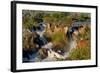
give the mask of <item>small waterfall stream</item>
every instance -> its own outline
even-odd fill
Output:
[[[76,46],[77,45],[75,41],[71,41],[70,43],[70,47],[69,51],[65,52],[64,51],[64,55],[62,55],[56,52],[51,49],[53,44],[51,43],[49,43],[41,47],[48,49],[47,53],[48,51],[48,55],[45,59],[41,59],[41,58],[38,51],[37,53],[31,55],[30,58],[29,62],[38,62],[43,61],[41,62],[50,61],[56,61],[58,59],[65,59],[70,55],[68,54],[72,51],[71,50],[75,48]]]
[[[70,55],[68,54],[72,51],[71,50],[75,48],[77,44],[76,41],[72,40],[69,42],[69,51],[65,51],[63,55],[59,53],[52,50],[53,44],[52,42],[48,42],[43,35],[45,31],[45,28],[43,31],[43,28],[40,32],[40,30],[35,32],[41,37],[38,38],[39,42],[38,43],[41,48],[47,49],[47,52],[48,56],[46,58],[42,59],[41,58],[41,57],[38,51],[34,53],[30,54],[28,54],[29,59],[25,58],[22,59],[26,62],[39,62],[44,61],[42,62],[49,61],[56,61],[58,59],[65,59]],[[70,38],[71,38],[71,37],[70,36]],[[60,50],[59,51],[60,53]]]

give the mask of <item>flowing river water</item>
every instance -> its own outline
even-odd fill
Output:
[[[44,59],[41,59],[41,56],[40,56],[39,52],[33,53],[33,54],[29,55],[29,57],[30,59],[28,59],[29,62],[41,62],[42,61],[42,62],[45,62],[45,61],[56,61],[57,59],[63,59],[63,60],[66,59],[69,56],[69,54],[73,48],[74,49],[76,47],[77,44],[76,41],[72,41],[69,43],[69,50],[68,51],[65,51],[63,55],[60,54],[52,50],[51,48],[52,48],[53,44],[51,42],[46,44],[46,45],[42,46],[43,48],[49,48],[47,49],[48,56],[45,58]],[[24,59],[25,60],[25,59]],[[27,59],[26,60],[27,60]]]

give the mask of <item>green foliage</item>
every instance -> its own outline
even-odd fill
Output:
[[[87,48],[79,48],[73,49],[69,56],[69,59],[72,60],[84,60],[92,58],[91,57],[91,52],[90,47],[85,47]]]
[[[27,16],[26,16],[23,21],[23,24],[25,28],[30,28],[32,25],[33,21],[31,17]]]
[[[58,32],[52,35],[52,41],[59,42],[65,39],[64,38],[64,37],[62,32],[58,33],[60,32]]]
[[[23,27],[26,29],[28,29],[32,28],[33,25],[38,26],[38,23],[41,22],[39,19],[44,19],[42,20],[46,23],[49,23],[51,27],[50,30],[54,32],[49,36],[48,32],[46,35],[48,40],[52,41],[53,42],[55,47],[54,46],[54,50],[58,49],[56,50],[60,49],[64,51],[68,48],[70,48],[65,45],[67,45],[66,43],[68,42],[64,32],[65,31],[61,32],[63,31],[59,32],[53,31],[54,30],[54,26],[57,25],[61,25],[57,27],[59,27],[65,25],[69,27],[71,27],[71,25],[73,22],[75,20],[80,22],[81,21],[87,21],[85,20],[90,19],[90,14],[86,13],[77,13],[73,12],[75,13],[71,12],[60,12],[44,11],[37,11],[27,10],[23,10],[22,12],[23,20],[22,18],[23,23]],[[65,60],[81,60],[90,59],[91,57],[91,50],[89,45],[88,47],[86,47],[76,48],[71,51],[68,58]],[[30,45],[33,49],[33,47],[37,47],[36,46],[35,44],[30,42],[31,40],[29,36],[24,36],[27,37],[29,40],[22,39],[24,40],[23,46],[25,46],[25,48],[30,48]],[[88,27],[84,30],[86,30],[85,34],[80,34],[79,39],[80,40],[81,38],[85,39],[90,40],[90,28]],[[59,61],[63,61],[65,59],[58,59]],[[31,45],[29,44],[33,44]]]
[[[73,21],[73,19],[77,19],[75,20],[80,21],[86,20],[91,18],[90,17],[88,13],[79,13],[65,12],[59,12],[45,11],[36,11],[28,10],[24,10],[22,11],[23,15],[23,26],[26,28],[31,28],[33,24],[34,25],[37,25],[37,23],[41,22],[37,19],[43,19],[44,21],[45,22],[51,24],[52,26],[57,25],[66,25],[70,27]]]

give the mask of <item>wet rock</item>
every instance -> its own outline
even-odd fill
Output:
[[[47,50],[45,48],[41,48],[39,51],[39,55],[41,59],[43,59],[47,57],[48,55]]]

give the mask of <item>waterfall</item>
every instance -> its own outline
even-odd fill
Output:
[[[44,24],[40,24],[40,28],[39,26],[38,30],[34,28],[35,30],[30,31],[32,32],[36,32],[38,36],[36,39],[36,42],[38,46],[39,44],[39,49],[41,49],[42,48],[47,50],[47,57],[43,59],[42,60],[40,53],[39,55],[39,51],[35,52],[31,54],[28,53],[28,58],[23,58],[24,61],[29,62],[39,62],[44,61],[42,62],[49,61],[57,61],[59,59],[65,59],[70,55],[68,54],[72,51],[71,50],[75,48],[77,44],[76,41],[77,40],[73,40],[73,36],[72,35],[75,30],[76,32],[76,28],[68,30],[67,34],[66,35],[66,36],[69,40],[69,50],[68,51],[64,51],[63,55],[61,50],[58,50],[57,52],[52,49],[53,47],[53,43],[52,42],[48,42],[44,36],[43,35],[46,29],[45,30],[45,25]]]

